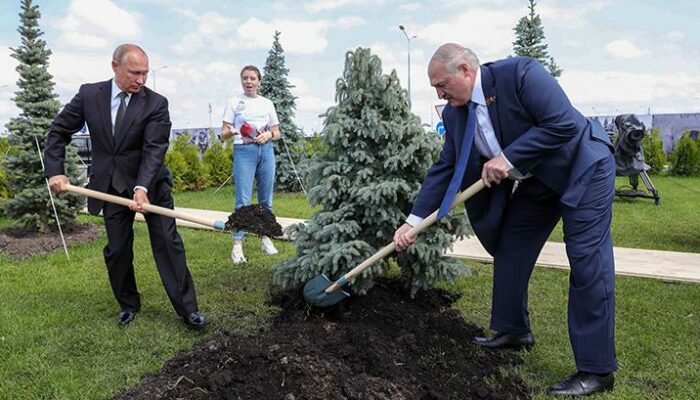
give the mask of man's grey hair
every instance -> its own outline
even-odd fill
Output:
[[[471,69],[477,69],[479,66],[479,60],[476,54],[469,49],[455,43],[448,43],[440,46],[435,52],[430,61],[431,62],[438,62],[444,65],[449,72],[454,73],[458,71],[459,66],[462,62],[466,62]]]
[[[127,55],[131,52],[139,52],[147,57],[145,51],[140,47],[136,45],[132,44],[122,44],[117,46],[113,53],[112,60],[118,63],[118,64],[122,64],[125,60]]]

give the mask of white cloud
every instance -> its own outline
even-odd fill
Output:
[[[422,7],[421,3],[410,3],[406,4],[403,4],[398,7],[402,10],[409,11],[415,11],[421,8]]]
[[[607,44],[605,48],[608,54],[616,58],[621,58],[625,59],[638,58],[652,53],[647,49],[641,49],[629,40],[627,39],[620,39],[611,42]]]
[[[333,10],[347,5],[353,4],[353,0],[314,0],[309,3],[305,4],[304,8],[308,11],[312,12],[327,11]]]
[[[612,0],[594,0],[578,3],[575,7],[567,6],[557,6],[550,3],[552,2],[538,2],[535,11],[546,22],[544,27],[550,22],[559,24],[564,23],[569,26],[573,23],[580,22],[591,14],[599,12],[612,4]],[[521,8],[521,17],[529,13],[528,7],[524,4]]]
[[[417,40],[422,42],[426,41],[436,45],[448,42],[455,42],[470,48],[475,51],[482,61],[504,57],[511,52],[512,42],[514,38],[513,28],[522,14],[522,10],[516,9],[489,10],[473,8],[466,12],[449,17],[440,22],[429,24],[417,32]]]
[[[560,83],[574,104],[583,106],[590,105],[609,105],[621,109],[633,104],[645,104],[680,112],[687,109],[687,104],[695,95],[700,94],[700,75],[693,75],[679,72],[662,74],[646,73],[636,73],[621,71],[604,71],[600,72],[584,71],[565,71],[560,78]]]
[[[345,29],[354,27],[359,26],[365,25],[367,24],[366,20],[358,16],[343,16],[338,19],[335,24],[337,27]]]
[[[59,41],[63,44],[73,47],[82,48],[105,48],[111,45],[115,40],[131,40],[140,39],[142,34],[139,22],[140,18],[138,14],[129,12],[119,7],[109,0],[72,0],[68,8],[68,13],[65,18],[57,22],[56,27],[62,31]]]
[[[192,20],[199,24],[191,31],[185,34],[179,42],[171,45],[171,49],[175,52],[181,55],[193,55],[204,49],[211,51],[223,52],[234,48],[234,33],[238,24],[236,19],[226,17],[218,13],[208,12],[200,15],[189,10],[179,9],[175,9],[175,11]]]
[[[328,41],[325,36],[330,24],[326,21],[268,21],[266,22],[254,17],[240,25],[238,32],[239,37],[237,41],[239,47],[250,49],[267,49],[271,46],[273,34],[276,30],[282,33],[281,39],[285,52],[305,54],[316,53],[322,52],[328,46]]]
[[[666,41],[673,42],[679,42],[685,39],[686,34],[682,32],[677,30],[675,30],[662,35],[662,39]]]

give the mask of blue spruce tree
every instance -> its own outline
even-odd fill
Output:
[[[277,264],[273,282],[283,287],[295,287],[322,273],[332,279],[338,278],[393,240],[393,233],[405,220],[424,177],[441,147],[439,138],[424,131],[418,117],[411,113],[406,93],[400,86],[396,71],[382,75],[381,60],[366,48],[358,48],[355,52],[347,52],[343,76],[336,83],[336,105],[328,110],[321,136],[327,151],[313,155],[308,171],[309,200],[312,204],[321,206],[308,223],[294,226],[289,231],[296,247],[296,257]],[[452,245],[455,234],[465,234],[468,224],[461,214],[446,218],[423,233],[408,251],[388,257],[396,261],[401,271],[402,278],[413,294],[441,280],[451,280],[466,270],[466,266],[455,260],[443,257],[444,250]],[[373,286],[375,278],[387,272],[390,261],[386,258],[366,270],[356,279],[350,290],[363,295]]]
[[[55,222],[37,145],[43,151],[45,136],[60,106],[53,88],[52,77],[47,70],[51,51],[46,48],[46,42],[40,37],[44,34],[38,27],[38,21],[41,15],[37,6],[33,5],[31,0],[22,0],[20,17],[21,23],[18,29],[22,43],[19,47],[12,49],[12,57],[19,61],[17,68],[20,78],[17,83],[19,89],[14,100],[21,112],[19,116],[10,120],[6,126],[10,134],[9,140],[13,150],[2,162],[2,168],[7,171],[7,187],[16,194],[4,206],[6,215],[24,226],[44,232]],[[54,197],[58,214],[62,224],[72,222],[83,203],[80,197],[74,194],[64,194]],[[73,145],[66,148],[66,174],[71,182],[76,185],[82,183],[77,168],[77,154]]]

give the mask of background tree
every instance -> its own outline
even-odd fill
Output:
[[[696,141],[692,139],[688,130],[686,130],[680,140],[676,143],[673,151],[670,156],[671,162],[671,174],[682,176],[691,176],[700,174],[700,147]]]
[[[548,53],[548,46],[545,41],[544,29],[539,15],[535,13],[536,2],[533,0],[529,0],[529,14],[521,18],[514,29],[516,35],[516,39],[513,43],[513,51],[516,56],[528,56],[536,59],[544,65],[549,71],[552,76],[559,77],[563,71]]]
[[[274,150],[277,164],[275,189],[279,190],[295,192],[301,191],[301,186],[294,170],[303,178],[308,159],[303,143],[303,133],[293,120],[296,107],[295,103],[296,97],[292,95],[290,89],[295,87],[289,83],[287,78],[289,71],[285,66],[284,52],[279,40],[280,32],[276,31],[271,49],[266,60],[263,72],[263,78],[259,89],[259,93],[273,102],[279,118],[281,134],[281,139],[274,142]]]
[[[210,133],[209,141],[209,145],[202,158],[202,160],[208,171],[209,175],[209,183],[216,186],[222,185],[222,184],[230,179],[232,171],[232,159],[229,155],[225,147],[226,142],[222,143],[214,133]]]
[[[326,150],[313,155],[308,172],[309,199],[312,205],[322,207],[307,224],[294,225],[289,231],[296,247],[296,257],[277,264],[274,279],[275,283],[284,287],[292,287],[305,282],[322,273],[332,279],[336,279],[392,241],[394,231],[404,222],[423,179],[442,145],[438,136],[425,133],[417,116],[410,111],[408,100],[395,71],[388,75],[382,74],[380,59],[365,48],[358,48],[355,52],[347,52],[343,76],[336,81],[336,105],[328,110],[321,139]],[[397,261],[402,277],[413,294],[439,280],[450,280],[466,270],[466,265],[441,255],[453,242],[453,233],[464,234],[468,225],[461,211],[432,226],[418,238],[418,242],[407,251],[388,257]],[[375,278],[386,272],[388,265],[387,258],[367,269],[350,288],[357,293],[365,293],[373,284]]]
[[[658,127],[650,129],[649,134],[643,135],[642,144],[645,161],[650,166],[649,174],[657,174],[663,171],[667,158],[663,148],[663,142],[661,138],[661,132]]]
[[[199,190],[206,188],[209,184],[209,171],[206,163],[201,160],[198,146],[192,143],[191,137],[188,131],[178,135],[166,154],[164,162],[170,170],[173,176],[174,187],[174,191]]]
[[[38,27],[38,22],[41,15],[37,6],[32,5],[32,0],[23,0],[21,6],[19,31],[21,39],[21,46],[11,49],[12,57],[18,60],[19,64],[16,68],[20,76],[17,85],[20,89],[13,100],[21,111],[19,116],[10,120],[6,126],[10,134],[9,141],[14,150],[2,159],[2,166],[7,174],[7,186],[15,196],[4,204],[6,214],[24,226],[44,232],[55,222],[47,186],[45,182],[37,145],[43,150],[46,134],[60,107],[51,74],[47,70],[51,51],[46,48],[46,42],[40,37],[44,34]],[[73,221],[83,203],[81,197],[69,193],[54,197],[61,224]],[[73,184],[82,184],[77,167],[77,154],[74,146],[68,146],[66,152],[65,173]]]

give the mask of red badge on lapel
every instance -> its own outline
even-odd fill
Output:
[[[495,102],[496,98],[496,96],[491,96],[485,99],[485,101],[487,106],[488,106]]]

